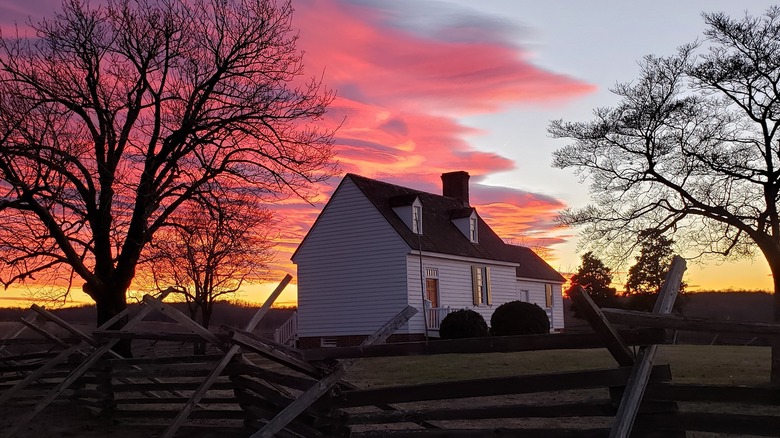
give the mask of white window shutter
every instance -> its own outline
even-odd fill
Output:
[[[484,276],[485,286],[484,285],[485,292],[485,304],[490,305],[492,304],[491,287],[490,267],[484,267],[485,272]]]
[[[473,303],[476,307],[476,305],[480,304],[480,298],[479,293],[480,294],[478,281],[479,279],[478,271],[480,268],[476,266],[471,266],[472,289],[473,299]]]

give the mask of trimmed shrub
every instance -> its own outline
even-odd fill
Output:
[[[500,305],[494,312],[491,318],[491,334],[498,336],[520,335],[533,334],[545,334],[550,332],[550,324],[549,319],[544,309],[535,304],[519,301],[512,301]]]
[[[448,314],[441,322],[439,334],[442,339],[460,339],[467,338],[488,336],[489,332],[484,318],[478,313],[469,309],[463,309]]]

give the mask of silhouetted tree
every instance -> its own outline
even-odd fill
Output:
[[[668,272],[674,254],[672,248],[674,241],[655,230],[649,229],[640,232],[638,238],[639,254],[634,265],[629,268],[627,281],[625,287],[625,293],[628,297],[627,307],[636,310],[651,311]],[[682,309],[684,298],[679,294],[674,306],[677,311]],[[680,294],[684,293],[686,284],[683,280],[680,285]]]
[[[629,268],[625,291],[626,295],[638,294],[657,293],[661,288],[673,256],[672,246],[674,241],[655,230],[651,229],[641,231],[638,236],[639,254],[634,265]]]
[[[579,286],[584,289],[598,306],[603,307],[611,307],[615,306],[616,289],[611,287],[612,279],[612,271],[597,257],[591,252],[587,252],[581,256],[582,263],[575,274],[570,279],[571,285],[566,294],[571,296],[575,287]],[[580,317],[580,313],[574,305],[575,316]]]
[[[118,0],[97,6],[81,0],[67,0],[53,19],[34,23],[35,37],[0,37],[0,210],[3,216],[0,238],[3,284],[27,280],[63,281],[70,286],[75,278],[83,279],[83,290],[96,302],[99,324],[126,308],[126,294],[145,246],[160,229],[170,224],[175,212],[215,181],[223,188],[264,197],[296,195],[307,196],[309,186],[332,175],[332,132],[317,126],[334,95],[316,79],[303,79],[302,53],[296,48],[297,35],[292,26],[291,1],[255,0]]]
[[[148,254],[139,268],[142,272],[141,277],[148,277],[159,291],[174,286],[184,297],[191,317],[205,327],[209,327],[215,301],[234,294],[248,281],[257,281],[267,278],[267,263],[273,259],[273,242],[270,238],[272,215],[270,211],[260,206],[247,196],[232,199],[227,196],[213,196],[215,192],[209,192],[206,197],[190,201],[171,216],[172,226],[159,230],[148,249]]]
[[[595,109],[595,121],[580,123],[554,121],[548,129],[554,137],[574,139],[574,143],[555,152],[555,166],[563,168],[572,167],[591,180],[594,204],[583,209],[565,212],[563,222],[573,225],[588,225],[584,230],[589,239],[607,245],[624,245],[628,237],[643,229],[653,228],[663,233],[673,233],[673,237],[703,255],[750,256],[758,249],[765,257],[774,276],[774,320],[780,323],[780,158],[780,7],[771,7],[762,16],[733,19],[722,13],[704,14],[707,29],[701,42],[682,46],[675,55],[667,57],[648,56],[643,59],[639,78],[631,82],[616,85],[613,92],[621,98],[616,107]],[[772,383],[780,383],[780,337],[773,340]]]

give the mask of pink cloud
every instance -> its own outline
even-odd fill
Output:
[[[561,237],[553,237],[554,217],[563,206],[561,202],[546,196],[512,189],[481,186],[479,182],[490,174],[514,169],[515,163],[499,154],[475,150],[467,137],[479,135],[479,131],[460,122],[458,117],[496,112],[511,106],[542,102],[562,102],[593,90],[593,86],[568,76],[546,70],[532,63],[527,52],[513,38],[512,29],[487,17],[469,16],[455,23],[431,28],[407,26],[400,10],[391,10],[389,2],[361,0],[295,0],[294,26],[300,29],[299,47],[305,51],[304,61],[308,75],[323,76],[324,83],[339,93],[324,122],[339,127],[335,147],[341,171],[355,173],[435,193],[440,192],[440,173],[466,169],[472,176],[472,203],[502,237],[516,240],[532,235],[555,244]],[[272,267],[274,279],[281,271],[295,274],[289,258],[338,183],[340,177],[318,187],[320,194],[311,204],[292,197],[272,206],[280,222],[277,263]],[[33,22],[42,17],[31,6],[10,8],[6,2],[0,4],[0,27],[6,32],[15,20],[23,27],[28,15],[34,15]],[[421,1],[404,3],[408,7],[444,7],[442,3]],[[59,1],[50,0],[51,7],[59,9]]]
[[[425,35],[390,25],[386,10],[343,0],[308,0],[298,3],[295,21],[301,29],[301,46],[306,49],[306,65],[317,70],[324,68],[328,83],[348,99],[383,105],[396,105],[440,111],[444,110],[466,114],[495,110],[504,105],[522,102],[562,99],[593,90],[592,86],[566,76],[546,71],[530,63],[525,52],[507,38],[492,32],[468,32],[456,39],[447,37],[460,29],[450,27],[442,29],[435,35]]]

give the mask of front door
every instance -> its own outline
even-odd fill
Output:
[[[438,279],[434,278],[426,278],[426,297],[429,302],[431,308],[438,308],[439,306],[438,281]]]

